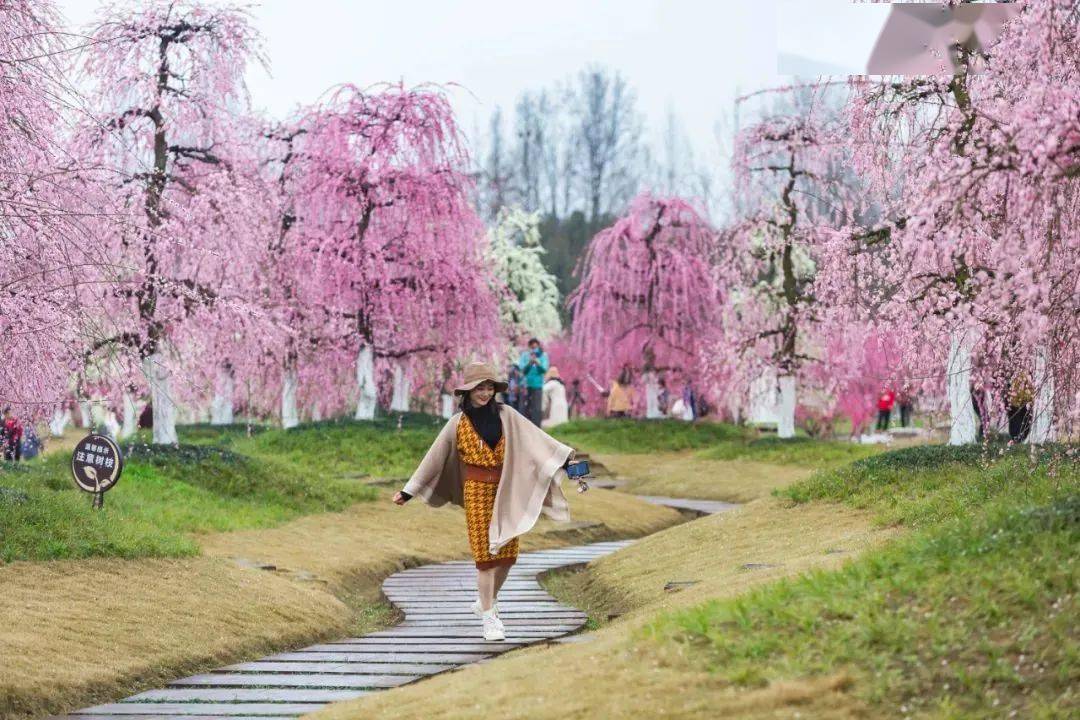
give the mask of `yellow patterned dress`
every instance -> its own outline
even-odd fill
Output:
[[[463,414],[458,425],[456,438],[458,452],[464,465],[463,482],[464,505],[469,541],[477,569],[487,569],[498,566],[509,566],[515,564],[518,554],[519,540],[515,538],[509,542],[494,556],[488,553],[488,533],[504,457],[505,445],[505,436],[501,438],[495,448],[491,448],[480,436],[467,416]]]

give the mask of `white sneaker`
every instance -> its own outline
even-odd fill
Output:
[[[482,608],[481,600],[477,599],[472,603],[471,608],[472,612],[478,617],[482,617],[484,612]],[[497,618],[499,615],[499,610],[497,601],[493,603],[492,608]]]
[[[481,614],[483,626],[483,639],[489,641],[501,641],[505,640],[505,630],[503,624],[492,609]]]

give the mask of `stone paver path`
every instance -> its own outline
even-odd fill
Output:
[[[293,717],[319,709],[326,704],[405,684],[531,644],[553,640],[582,628],[586,621],[585,613],[557,602],[536,582],[539,572],[591,561],[628,545],[631,541],[618,541],[521,554],[500,593],[500,614],[506,627],[506,642],[486,642],[481,637],[479,620],[469,608],[476,596],[475,569],[470,561],[456,561],[403,570],[382,583],[386,596],[406,614],[404,622],[390,629],[274,655],[256,661],[227,666],[212,672],[177,680],[165,688],[135,695],[119,702],[87,708],[63,717],[69,720],[104,720],[109,717],[126,720],[192,720],[203,718]]]

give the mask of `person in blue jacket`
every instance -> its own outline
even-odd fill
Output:
[[[549,367],[549,358],[542,348],[540,342],[537,338],[531,338],[528,343],[528,348],[522,352],[518,364],[524,377],[524,383],[527,400],[525,405],[527,417],[537,426],[541,426],[542,414],[542,400],[545,375]]]

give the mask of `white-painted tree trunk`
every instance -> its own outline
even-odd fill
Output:
[[[950,445],[963,445],[977,442],[977,434],[978,420],[973,406],[970,386],[971,380],[970,347],[967,335],[961,332],[952,334],[950,341],[950,349],[946,367],[947,377],[947,391],[950,407]]]
[[[359,391],[355,416],[355,420],[374,420],[377,402],[376,386],[374,372],[374,358],[371,346],[365,345],[359,351],[357,361],[357,382]]]
[[[793,438],[795,433],[796,387],[796,378],[792,375],[782,375],[778,381],[780,391],[779,398],[777,429],[778,438],[784,439]]]
[[[114,411],[110,410],[103,413],[103,423],[106,435],[114,439],[119,439],[119,433],[121,426]]]
[[[1040,444],[1054,441],[1056,437],[1053,424],[1054,396],[1055,391],[1053,374],[1049,359],[1049,352],[1045,347],[1037,349],[1035,361],[1034,384],[1035,395],[1032,404],[1032,423],[1028,438],[1029,443]]]
[[[149,385],[153,419],[153,444],[177,444],[176,418],[177,408],[171,392],[171,379],[169,370],[160,352],[143,359],[143,373]]]
[[[213,397],[210,410],[210,425],[228,425],[234,423],[233,405],[234,389],[234,380],[230,372],[223,371],[221,381]]]
[[[67,425],[71,422],[72,416],[70,410],[65,408],[55,408],[53,416],[49,423],[50,433],[53,437],[57,437],[62,436]]]
[[[441,393],[441,414],[443,418],[448,419],[452,417],[455,407],[454,399],[453,395],[446,393]]]
[[[296,427],[299,423],[299,418],[296,400],[297,384],[298,384],[296,371],[293,369],[285,369],[283,378],[281,413],[281,422],[284,429]]]
[[[119,439],[126,439],[135,433],[137,429],[138,409],[133,397],[130,393],[124,392],[122,399],[122,423],[119,432]]]
[[[660,388],[656,374],[653,372],[648,372],[645,376],[646,406],[646,419],[658,419],[664,417],[660,409],[659,397],[660,393]]]
[[[80,415],[81,427],[85,429],[91,429],[93,420],[91,404],[87,401],[83,400],[78,403]]]
[[[322,414],[321,407],[320,403],[316,402],[312,407],[311,412],[311,418],[313,422],[318,422],[322,420]]]
[[[393,370],[393,383],[391,407],[389,408],[394,412],[408,412],[409,408],[410,392],[410,381],[401,365],[395,364]]]

